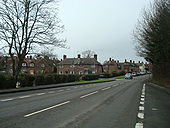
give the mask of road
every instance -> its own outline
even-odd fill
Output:
[[[148,76],[140,76],[130,80],[126,80],[124,79],[111,82],[94,84],[83,85],[67,87],[48,89],[32,91],[7,94],[0,95],[0,128],[132,128],[136,128],[141,126],[139,116],[143,121],[142,112],[139,107],[145,96],[145,82],[148,78]]]

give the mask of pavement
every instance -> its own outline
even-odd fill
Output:
[[[130,80],[125,80],[125,79],[104,83],[89,84],[83,85],[61,87],[44,89],[34,90],[12,93],[0,94],[0,127],[3,128],[134,128],[144,128],[142,127],[151,128],[169,128],[169,124],[168,119],[170,119],[169,114],[170,107],[169,98],[169,93],[165,92],[154,86],[146,84],[146,80],[148,79],[148,76],[140,76]],[[143,103],[144,110],[141,110],[141,103]]]

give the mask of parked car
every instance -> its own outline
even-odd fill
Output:
[[[131,73],[126,73],[125,75],[125,79],[133,79],[133,77]]]

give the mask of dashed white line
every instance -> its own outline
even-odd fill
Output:
[[[92,95],[96,93],[98,93],[98,91],[96,91],[82,96],[79,98],[84,98],[88,96]]]
[[[66,89],[68,91],[72,89]]]
[[[39,95],[44,95],[46,93],[39,93],[35,95],[41,96]]]
[[[51,91],[47,93],[50,93],[48,94],[55,93],[55,91]]]
[[[65,90],[60,90],[57,92],[61,92]]]
[[[19,97],[20,99],[25,98],[31,97],[31,95],[27,95],[25,96],[21,96]]]
[[[136,123],[135,128],[143,128],[143,123]]]
[[[25,115],[24,117],[28,117],[42,112],[55,108],[69,103],[71,101],[67,101],[62,103],[46,108],[35,112]]]
[[[144,102],[142,101],[139,102],[141,103],[139,104],[144,105]]]
[[[143,106],[139,106],[139,110],[142,111],[144,110],[144,107]]]
[[[144,119],[144,113],[138,113],[138,118],[143,119]]]
[[[0,100],[0,101],[4,102],[14,100],[13,98],[8,98],[10,99],[6,99]]]
[[[108,87],[106,88],[101,89],[104,90],[102,91],[110,89],[112,87]]]
[[[76,88],[78,87],[73,87]]]
[[[141,98],[141,101],[144,101],[144,98]]]

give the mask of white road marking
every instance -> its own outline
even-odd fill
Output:
[[[159,109],[155,108],[152,108],[153,111],[157,111]]]
[[[143,119],[144,119],[144,113],[138,113],[138,118]]]
[[[144,102],[141,101],[140,104],[143,105],[144,105]]]
[[[47,93],[50,93],[48,94],[55,93],[55,91],[51,91]]]
[[[21,96],[19,97],[20,99],[25,98],[31,97],[31,95],[27,95],[25,96]]]
[[[35,95],[41,96],[39,95],[44,95],[46,93],[39,93]]]
[[[104,90],[102,91],[110,89],[112,87],[108,87],[106,88],[101,89]]]
[[[13,98],[8,98],[10,99],[6,99],[0,100],[0,101],[4,102],[14,100]]]
[[[118,86],[118,84],[112,86],[114,86],[114,87]]]
[[[80,98],[84,98],[88,96],[92,95],[96,93],[98,93],[98,91],[97,91],[90,93],[80,97]]]
[[[60,90],[57,92],[61,92],[65,90]]]
[[[136,123],[135,128],[143,128],[143,123]]]
[[[139,106],[139,110],[142,111],[144,110],[144,107],[143,106]]]
[[[66,89],[68,91],[72,89]]]
[[[144,98],[141,98],[141,101],[144,101]]]
[[[71,101],[67,101],[62,103],[46,108],[35,112],[25,115],[24,117],[28,117],[42,112],[55,108],[69,103]]]
[[[146,96],[142,95],[141,94],[141,98],[144,98]]]

